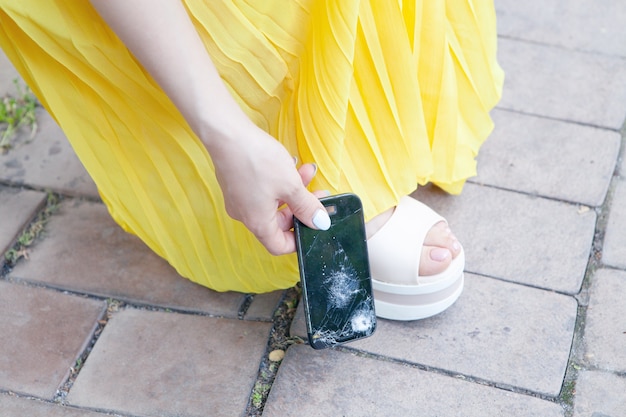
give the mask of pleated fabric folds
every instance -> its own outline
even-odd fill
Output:
[[[412,192],[418,184],[432,182],[452,193],[460,192],[466,179],[475,175],[475,155],[493,127],[488,113],[500,98],[503,74],[496,61],[496,34],[494,4],[485,0],[412,1],[230,0],[185,0],[185,5],[227,87],[252,120],[283,143],[301,161],[317,163],[319,170],[311,188],[356,193],[362,198],[367,219],[396,204],[399,198]],[[172,103],[87,2],[0,0],[0,46],[63,130],[94,181],[113,218],[126,230],[138,236],[155,252],[170,262],[181,275],[217,291],[265,292],[291,286],[299,279],[294,255],[272,257],[242,225],[227,216],[209,155]]]

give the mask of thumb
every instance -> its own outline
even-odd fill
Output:
[[[288,206],[295,217],[310,228],[322,230],[328,230],[331,225],[331,220],[326,209],[323,205],[313,193],[309,192],[306,188],[302,187],[299,192],[284,201]]]

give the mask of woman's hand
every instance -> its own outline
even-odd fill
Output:
[[[294,215],[310,227],[326,230],[330,225],[330,219],[325,209],[316,196],[305,188],[316,173],[316,165],[306,163],[296,170],[294,159],[281,144],[256,126],[250,125],[241,136],[241,140],[224,140],[210,150],[216,170],[216,174],[223,193],[227,212],[231,217],[244,223],[247,227],[271,253],[277,255],[295,252],[295,239],[292,231]],[[317,196],[324,195],[318,191]]]
[[[90,0],[94,7],[165,92],[206,147],[216,168],[216,174],[223,193],[227,211],[231,217],[244,223],[272,254],[290,253],[296,249],[292,228],[292,214],[309,227],[325,229],[330,226],[330,219],[322,204],[305,186],[314,175],[314,165],[304,165],[298,172],[292,158],[281,144],[253,124],[239,107],[224,85],[184,7],[180,0]]]

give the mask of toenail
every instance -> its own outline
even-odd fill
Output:
[[[442,248],[435,248],[430,251],[430,257],[433,261],[440,262],[445,261],[450,256],[450,252],[448,249]]]

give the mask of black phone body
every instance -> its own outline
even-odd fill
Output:
[[[303,292],[304,309],[309,343],[314,349],[321,349],[369,336],[374,332],[376,325],[376,318],[373,299],[362,205],[360,200],[355,194],[341,194],[320,199],[328,211],[331,221],[331,227],[326,231],[314,230],[294,219],[294,228],[296,236],[298,261]]]

